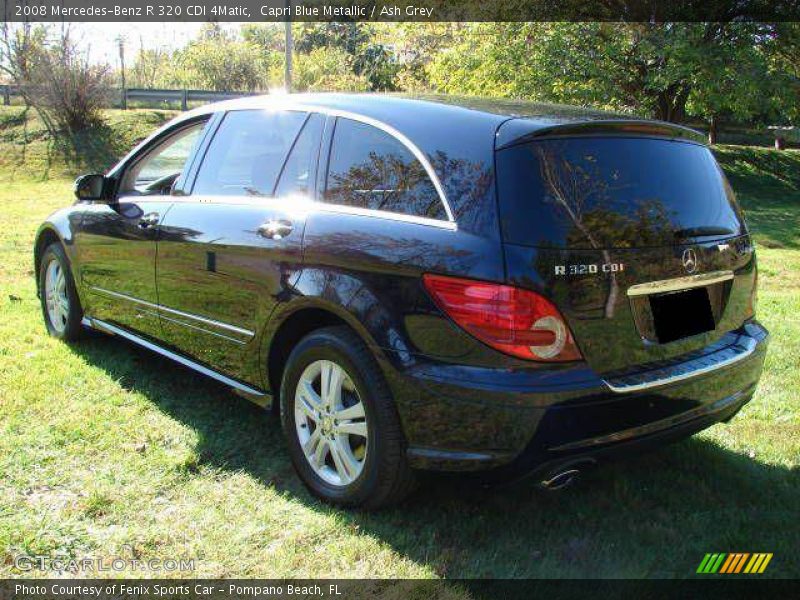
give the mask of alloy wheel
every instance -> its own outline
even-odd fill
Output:
[[[66,277],[63,269],[59,261],[55,257],[48,263],[46,271],[44,291],[48,317],[53,328],[59,333],[63,333],[67,326],[67,322],[69,317],[69,301],[67,292]]]
[[[367,454],[368,426],[364,406],[351,378],[339,364],[329,360],[317,360],[306,367],[301,375],[296,388],[294,408],[296,432],[305,458],[318,476],[331,486],[346,486],[356,480],[363,470]]]

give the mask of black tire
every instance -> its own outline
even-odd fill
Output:
[[[338,326],[325,328],[312,332],[300,341],[290,354],[283,375],[281,389],[281,418],[292,462],[302,481],[312,494],[329,503],[372,510],[397,503],[413,490],[414,474],[408,465],[405,440],[393,400],[379,367],[364,343],[348,327]],[[295,394],[299,380],[306,367],[319,360],[332,361],[343,368],[352,382],[363,405],[368,426],[366,452],[361,473],[348,485],[332,485],[317,474],[304,454],[296,428],[295,417]]]
[[[70,341],[80,338],[84,331],[81,324],[83,312],[78,296],[68,260],[62,246],[58,243],[51,243],[43,253],[39,268],[39,294],[43,317],[48,333],[52,336],[65,341]],[[49,266],[53,261],[57,261],[65,280],[65,291],[68,307],[66,311],[66,316],[61,325],[54,323],[48,310],[46,279]]]

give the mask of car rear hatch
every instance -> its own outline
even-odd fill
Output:
[[[524,129],[524,120],[514,120],[500,128],[496,155],[498,198],[508,283],[543,294],[554,302],[565,318],[586,361],[598,373],[628,373],[647,365],[711,347],[752,316],[756,274],[753,248],[734,195],[714,157],[691,130],[668,124],[633,121],[599,121]]]

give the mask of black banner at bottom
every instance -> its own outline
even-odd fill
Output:
[[[354,580],[319,580],[171,579],[157,580],[135,579],[30,579],[0,580],[0,600],[145,600],[149,599],[228,600],[318,599],[325,600],[375,599],[400,600],[508,600],[539,598],[554,600],[561,598],[649,598],[701,597],[705,599],[746,597],[771,598],[800,596],[800,580],[777,580],[715,577],[710,579],[676,580]]]

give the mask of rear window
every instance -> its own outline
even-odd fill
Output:
[[[505,241],[515,244],[548,247],[595,248],[671,245],[683,239],[699,237],[728,237],[743,233],[743,225],[732,191],[710,151],[703,146],[685,142],[643,138],[581,138],[540,140],[498,151],[497,167],[502,231]]]

